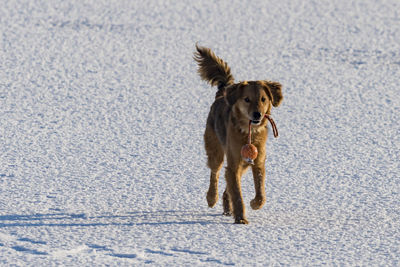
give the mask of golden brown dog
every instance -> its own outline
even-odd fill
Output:
[[[206,153],[208,157],[208,165],[211,170],[209,189],[207,195],[208,207],[214,207],[218,199],[218,187],[219,173],[226,154],[227,164],[225,175],[227,187],[223,194],[223,207],[225,215],[233,215],[237,224],[247,224],[241,189],[241,179],[242,175],[250,165],[241,156],[241,149],[247,142],[249,122],[251,124],[252,144],[258,148],[258,155],[251,166],[255,185],[255,198],[249,203],[253,209],[260,209],[266,202],[265,187],[265,169],[266,151],[265,146],[267,138],[267,120],[263,115],[270,114],[272,106],[277,107],[282,102],[281,83],[264,80],[256,81],[247,81],[235,83],[229,67],[224,61],[216,56],[210,49],[196,46],[196,51],[194,57],[199,66],[198,71],[202,79],[214,86],[219,86],[208,116],[204,137]]]

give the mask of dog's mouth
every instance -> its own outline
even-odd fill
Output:
[[[262,120],[251,120],[251,124],[254,125],[260,125],[261,121]]]

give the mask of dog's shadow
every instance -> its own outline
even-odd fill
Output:
[[[75,226],[80,227],[107,226],[128,226],[151,225],[193,225],[197,224],[201,225],[218,224],[231,224],[230,220],[221,214],[193,211],[167,210],[159,210],[157,211],[140,211],[128,212],[124,214],[116,214],[108,213],[93,215],[82,213],[62,213],[64,212],[41,213],[22,215],[17,214],[5,215],[0,215],[0,228],[7,227],[28,227],[43,226],[66,227],[71,227]]]

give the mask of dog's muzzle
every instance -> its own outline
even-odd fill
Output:
[[[260,112],[253,112],[251,122],[254,125],[259,125],[261,123],[262,115]]]

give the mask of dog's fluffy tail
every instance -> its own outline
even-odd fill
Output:
[[[224,89],[225,86],[230,85],[234,83],[234,79],[231,73],[230,68],[223,60],[218,57],[208,48],[204,47],[200,47],[196,45],[197,52],[195,52],[194,57],[195,61],[198,63],[199,67],[198,72],[201,78],[209,83],[213,86],[218,86],[219,91]]]

